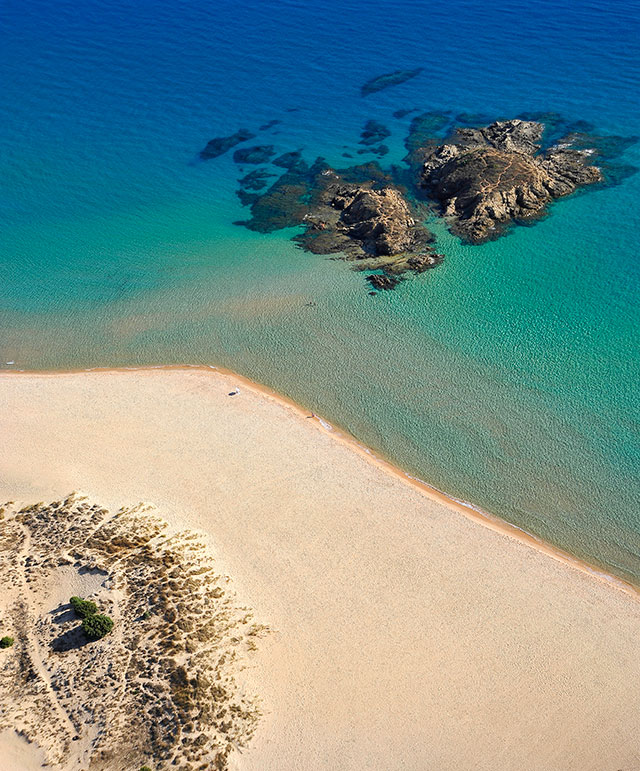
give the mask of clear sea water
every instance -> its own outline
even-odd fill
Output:
[[[447,254],[445,265],[373,298],[361,278],[345,263],[303,253],[290,242],[291,231],[260,236],[232,223],[248,215],[235,196],[239,171],[230,154],[205,163],[194,160],[209,138],[282,120],[256,140],[344,164],[341,153],[355,145],[365,119],[380,119],[392,128],[390,160],[399,160],[408,121],[390,117],[399,108],[443,109],[509,116],[528,110],[549,110],[593,122],[602,133],[640,134],[640,4],[632,2],[418,0],[301,2],[292,0],[197,0],[166,2],[4,0],[0,7],[1,63],[0,360],[20,369],[58,369],[115,365],[202,363],[226,366],[274,388],[343,427],[389,459],[448,493],[476,504],[596,564],[640,583],[639,366],[638,338],[640,173],[616,186],[557,202],[547,219],[485,246],[463,246],[436,223],[439,250]],[[421,76],[364,99],[358,91],[363,82],[384,72],[421,66]],[[640,144],[628,149],[624,162],[640,165]]]

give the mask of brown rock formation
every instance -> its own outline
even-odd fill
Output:
[[[377,190],[360,187],[345,187],[337,190],[330,204],[336,209],[341,210],[337,228],[351,238],[360,241],[366,253],[378,256],[398,254],[412,249],[416,240],[416,223],[405,200],[397,189],[390,187]]]
[[[590,150],[572,148],[570,141],[560,142],[541,154],[539,144],[544,128],[543,124],[531,121],[509,120],[478,129],[457,129],[450,142],[428,149],[422,170],[422,183],[429,195],[441,204],[443,215],[450,217],[451,231],[474,244],[498,237],[510,222],[540,217],[552,200],[574,192],[578,187],[600,181],[602,177],[600,170],[590,164]]]

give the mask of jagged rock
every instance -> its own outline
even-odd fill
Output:
[[[407,266],[412,270],[419,273],[432,268],[440,264],[445,259],[445,255],[435,252],[430,252],[422,254],[416,255],[409,257],[406,261]]]
[[[404,82],[415,77],[423,71],[423,67],[410,70],[399,70],[381,75],[371,79],[364,84],[361,88],[361,94],[363,97],[379,91]]]
[[[361,241],[366,252],[377,256],[398,254],[411,249],[414,242],[414,230],[416,223],[406,202],[397,189],[389,187],[378,190],[359,188],[341,188],[336,191],[336,195],[332,202],[334,208],[343,210],[337,226],[351,238]]]
[[[540,154],[540,142],[545,128],[540,122],[516,120],[497,122],[483,128],[458,128],[448,143],[426,149],[421,178],[428,195],[440,203],[444,215],[450,218],[451,231],[473,243],[479,243],[499,236],[504,228],[513,221],[531,219],[541,216],[550,201],[573,192],[579,187],[602,180],[601,170],[591,164],[591,156],[588,150],[574,148],[568,143],[558,143]]]
[[[220,156],[241,142],[246,141],[255,137],[253,133],[246,129],[240,129],[235,134],[225,137],[218,137],[209,141],[204,149],[200,153],[200,157],[204,160],[208,160]]]

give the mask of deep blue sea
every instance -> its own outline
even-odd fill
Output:
[[[481,247],[463,245],[438,222],[430,224],[447,259],[439,268],[402,283],[395,291],[369,296],[363,278],[346,263],[304,253],[291,244],[291,230],[262,236],[232,223],[247,216],[235,194],[241,171],[230,154],[202,163],[197,154],[211,138],[249,128],[259,142],[344,166],[343,152],[354,152],[364,121],[373,118],[391,127],[389,162],[400,163],[408,121],[391,117],[397,109],[446,110],[510,117],[526,111],[549,111],[592,122],[602,134],[640,135],[640,3],[631,2],[416,0],[307,2],[275,0],[161,2],[4,0],[0,7],[0,150],[0,363],[10,369],[59,369],[114,365],[203,363],[226,366],[272,387],[334,422],[411,473],[626,578],[640,582],[639,248],[640,174],[625,177],[620,184],[557,201],[545,220]],[[407,82],[363,98],[359,86],[381,73],[418,67],[424,71]],[[640,143],[629,148],[620,162],[640,167]]]

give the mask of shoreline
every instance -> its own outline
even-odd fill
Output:
[[[337,441],[347,446],[370,463],[415,489],[430,499],[497,533],[512,539],[532,549],[585,574],[640,601],[640,587],[598,566],[593,565],[509,522],[468,502],[452,496],[405,471],[363,444],[346,430],[322,418],[291,399],[262,384],[226,368],[213,365],[200,364],[182,365],[155,365],[112,367],[100,367],[66,370],[26,370],[22,369],[0,370],[0,378],[24,375],[30,377],[62,377],[66,375],[122,373],[126,372],[147,373],[157,371],[174,371],[215,373],[236,381],[244,387],[291,410],[305,421],[312,417],[311,424]]]
[[[74,489],[112,512],[141,504],[151,506],[171,529],[201,534],[225,582],[229,581],[240,604],[274,632],[263,639],[237,678],[244,693],[260,697],[262,718],[250,746],[233,756],[233,771],[333,771],[401,771],[514,768],[531,771],[600,771],[604,761],[613,768],[631,768],[637,758],[640,663],[634,653],[640,633],[640,605],[631,591],[611,591],[611,583],[570,559],[550,559],[537,544],[409,477],[311,413],[245,378],[208,366],[7,375],[0,383],[4,409],[0,413],[4,449],[0,461],[0,497],[22,503],[61,500]]]

